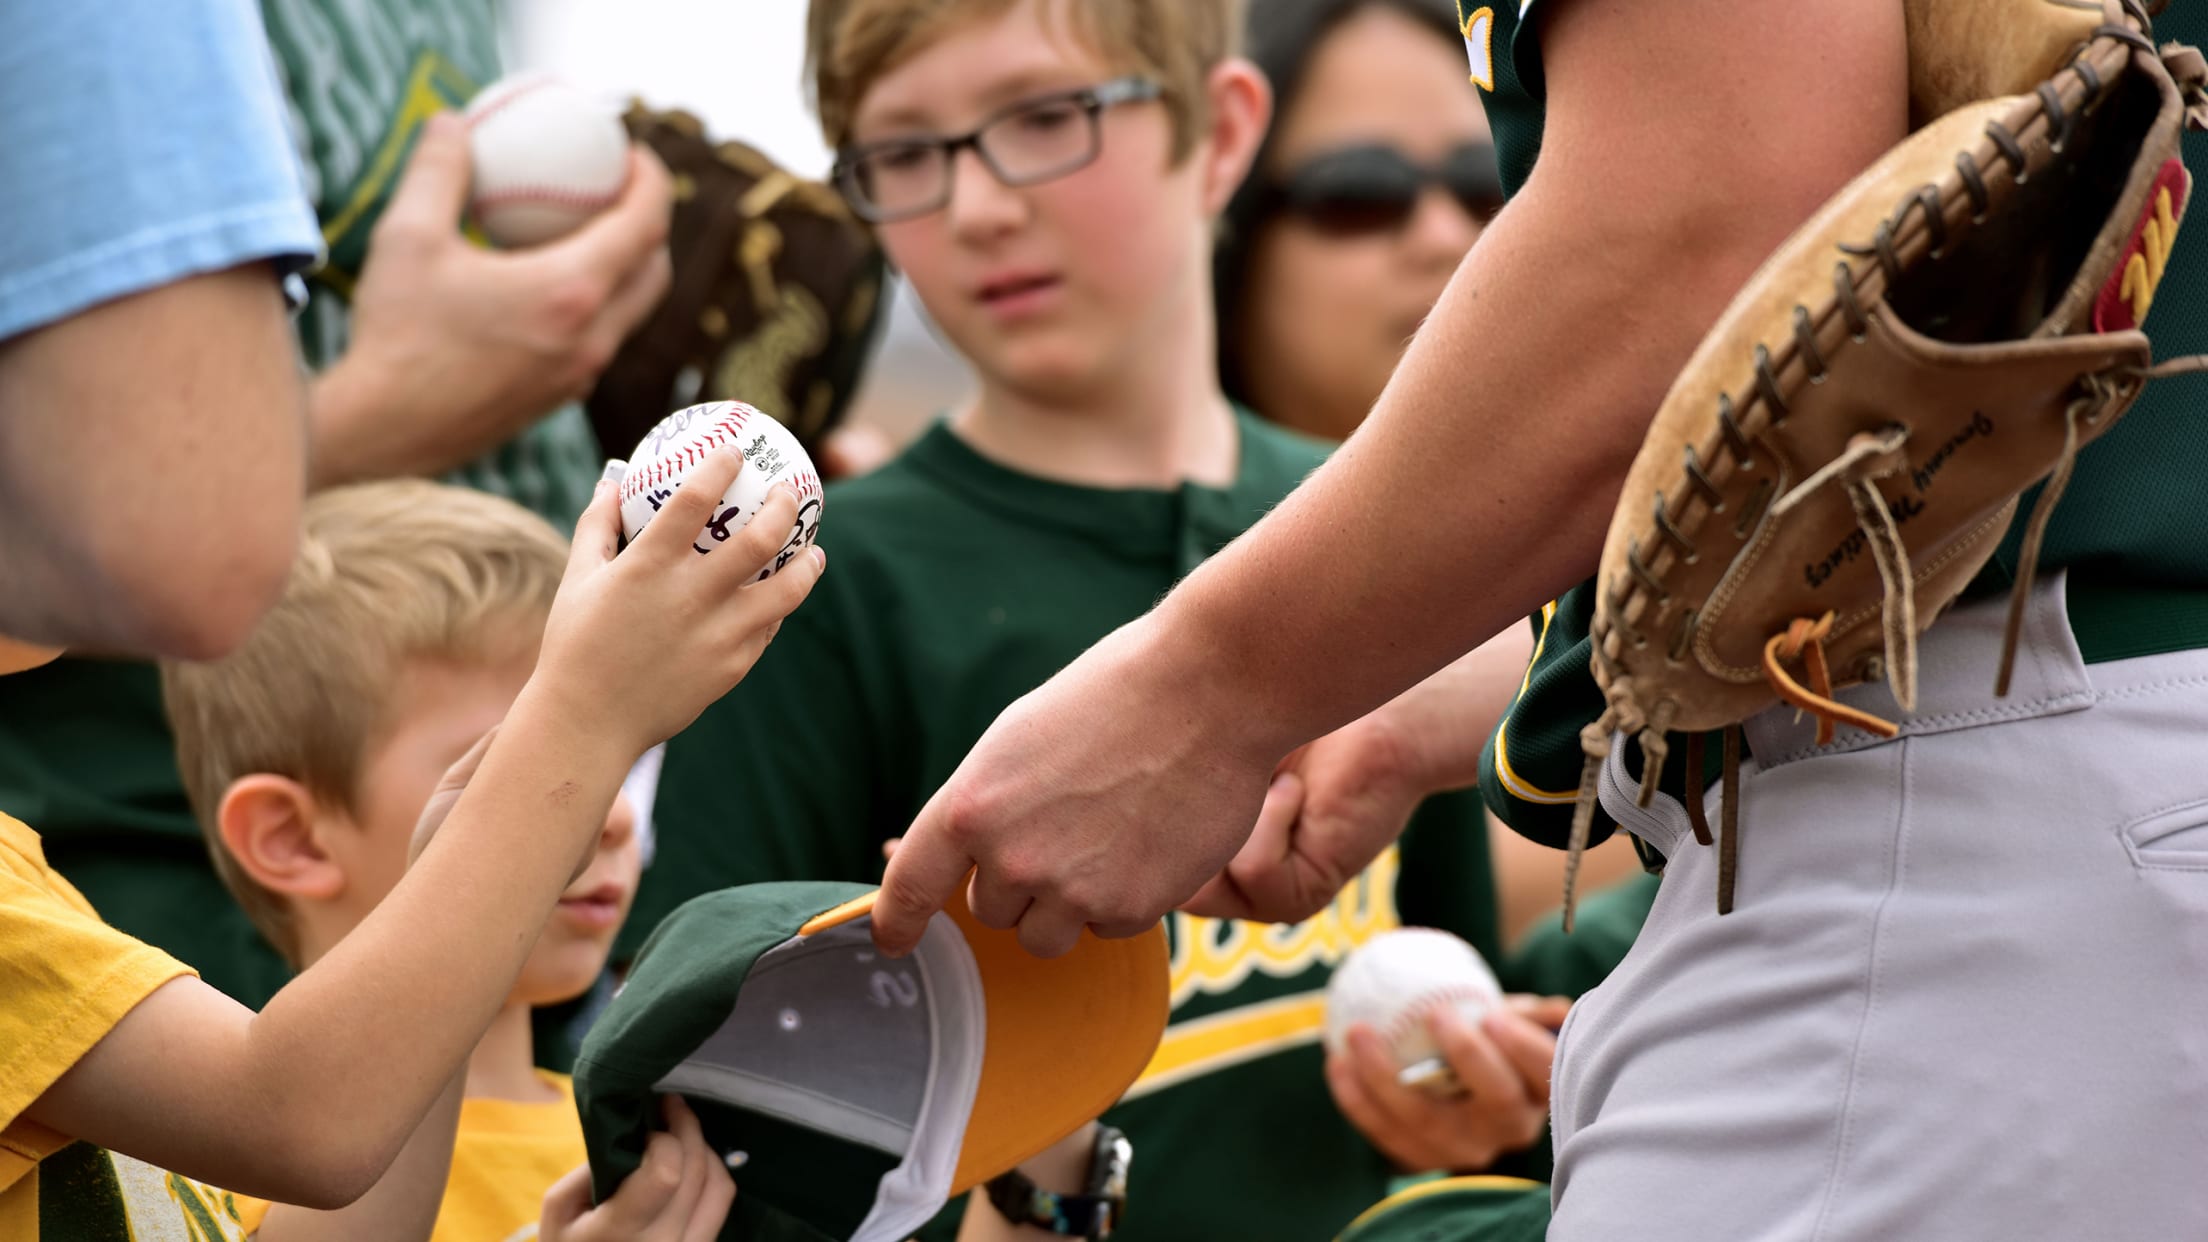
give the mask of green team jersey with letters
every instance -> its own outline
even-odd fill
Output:
[[[2087,662],[2100,662],[2208,645],[2208,512],[2199,504],[2200,480],[2208,477],[2208,438],[2190,424],[2208,410],[2208,386],[2182,379],[2152,384],[2117,426],[2083,450],[2047,533],[2039,570],[2067,570],[2069,616]],[[1533,617],[1537,649],[1520,696],[1485,748],[1480,788],[1490,807],[1524,835],[1559,845],[1566,839],[1582,765],[1578,731],[1601,714],[1603,700],[1588,670],[1593,594],[1591,582],[1569,592]],[[1459,0],[1460,27],[1496,139],[1506,194],[1514,194],[1535,171],[1541,144],[1546,90],[1538,21],[1555,0],[1505,0],[1490,6]],[[2208,351],[2208,240],[2180,233],[2147,323],[2159,357]],[[2027,495],[2007,538],[1966,595],[2005,595],[2016,570],[2021,528],[2037,491]],[[2156,38],[2194,44],[2208,41],[2208,10],[2196,2],[2173,6],[2156,21]],[[2182,156],[2195,175],[2208,168],[2208,135],[2188,131],[2182,139]],[[1677,794],[1683,765],[1673,764],[1666,787]],[[1596,840],[1615,826],[1597,809]]]
[[[831,568],[744,681],[669,745],[654,815],[660,839],[616,956],[630,955],[661,917],[690,896],[735,883],[804,879],[880,880],[883,840],[900,833],[1003,709],[1117,627],[1142,614],[1181,577],[1256,520],[1324,459],[1322,446],[1241,414],[1238,477],[1226,487],[1104,491],[1045,480],[991,463],[940,423],[881,471],[830,488],[821,534]],[[1124,1240],[1263,1238],[1270,1242],[1327,1238],[1386,1193],[1393,1172],[1334,1106],[1322,1075],[1323,990],[1335,963],[1358,942],[1401,921],[1447,927],[1495,959],[1498,938],[1483,812],[1468,791],[1426,801],[1402,839],[1319,916],[1292,927],[1170,916],[1172,1017],[1157,1054],[1124,1103],[1107,1115],[1136,1146]],[[949,1237],[948,1219],[927,1236]]]
[[[110,923],[172,953],[200,971],[206,981],[251,1005],[263,1003],[289,974],[220,884],[210,864],[177,774],[153,668],[136,662],[73,659],[0,680],[0,809],[39,827],[49,857]],[[316,368],[332,362],[345,347],[351,314],[346,298],[360,272],[368,237],[429,114],[461,105],[499,73],[495,4],[482,0],[263,0],[262,8],[330,257],[308,277],[312,297],[295,324],[305,357]],[[447,480],[516,499],[567,529],[589,498],[601,465],[598,446],[580,407],[570,405]]]

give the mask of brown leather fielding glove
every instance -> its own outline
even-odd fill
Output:
[[[2081,446],[2114,425],[2155,371],[2143,322],[2191,184],[2177,153],[2180,130],[2208,119],[2207,68],[2193,48],[2155,47],[2146,7],[2134,0],[2078,5],[2057,0],[1908,0],[1914,115],[1931,119],[1826,204],[1759,269],[1706,338],[1661,405],[1626,482],[1600,561],[1592,662],[1608,711],[1581,736],[1588,759],[1567,867],[1567,914],[1600,769],[1616,731],[1637,734],[1645,755],[1641,800],[1653,796],[1672,730],[1688,731],[1691,768],[1704,731],[1726,729],[1719,906],[1731,906],[1738,721],[1783,701],[1817,717],[1821,743],[1838,723],[1891,736],[1896,726],[1833,700],[1834,688],[1883,678],[1904,710],[1914,705],[1916,638],[1974,577],[2009,527],[2021,492],[2048,480],[2028,523],[1998,688],[2005,693],[2019,613],[2045,526]],[[1701,844],[1712,843],[1694,771],[1686,806]]]
[[[796,178],[746,144],[710,141],[698,119],[682,111],[655,111],[633,101],[624,118],[632,136],[655,152],[674,175],[676,200],[669,241],[675,274],[667,298],[619,350],[585,404],[601,444],[610,453],[623,454],[672,409],[707,401],[740,400],[765,411],[790,429],[815,459],[849,404],[882,320],[884,263],[870,231],[852,215],[832,187]]]

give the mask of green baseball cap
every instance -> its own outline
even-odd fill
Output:
[[[1550,1185],[1521,1178],[1483,1175],[1441,1178],[1411,1186],[1361,1214],[1343,1232],[1336,1242],[1542,1242],[1550,1224]]]
[[[1148,1064],[1164,1028],[1170,995],[1163,927],[1129,940],[1102,940],[1089,933],[1065,956],[1045,961],[1025,953],[1013,933],[981,927],[959,899],[932,919],[917,950],[900,960],[879,955],[870,939],[873,887],[832,881],[747,885],[701,896],[672,911],[640,950],[623,985],[585,1039],[573,1078],[596,1193],[601,1202],[639,1165],[659,1116],[658,1095],[681,1094],[734,1174],[740,1192],[720,1237],[758,1242],[901,1242],[957,1195],[1042,1151],[1110,1107]]]

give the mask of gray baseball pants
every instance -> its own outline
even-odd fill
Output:
[[[1576,1006],[1561,1036],[1553,1084],[1555,1240],[2208,1239],[2208,649],[2084,665],[2066,619],[2059,576],[2035,589],[2010,695],[1992,696],[2005,599],[1960,608],[1923,636],[1919,710],[1903,718],[1883,687],[1859,687],[1841,697],[1904,723],[1890,742],[1849,731],[1822,748],[1789,708],[1748,721],[1736,911],[1715,914],[1716,852],[1695,844],[1682,807],[1666,797],[1641,810],[1615,757],[1604,777],[1603,807],[1670,860],[1642,937],[1610,979]]]

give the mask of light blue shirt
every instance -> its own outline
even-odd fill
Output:
[[[253,0],[0,0],[0,308],[0,341],[124,295],[258,260],[271,261],[296,294],[296,272],[319,257],[322,243],[287,127],[287,114],[258,9]]]

